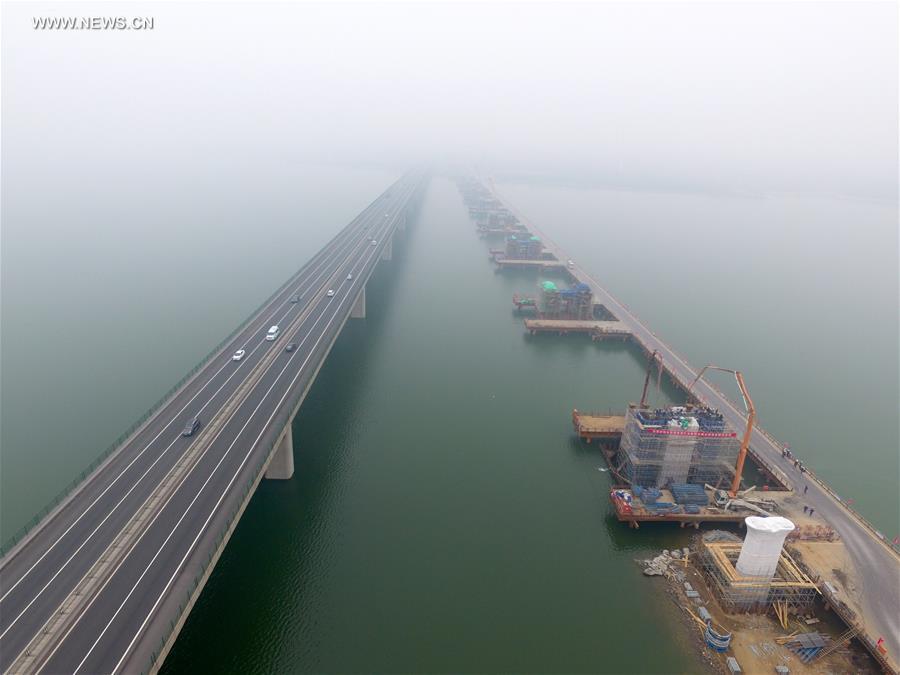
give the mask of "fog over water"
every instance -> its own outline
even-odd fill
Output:
[[[740,191],[820,191],[887,198],[896,197],[897,107],[897,9],[895,3],[502,3],[152,4],[117,5],[120,14],[155,18],[153,31],[34,31],[31,17],[50,15],[109,15],[110,4],[8,5],[4,8],[3,121],[6,169],[39,171],[47,161],[79,166],[81,171],[123,163],[150,172],[202,169],[236,156],[284,156],[292,159],[399,164],[437,159],[485,161],[496,167],[639,187]]]
[[[526,341],[508,303],[513,292],[533,292],[536,277],[494,274],[472,224],[448,176],[472,168],[495,178],[499,189],[697,368],[710,361],[744,370],[766,428],[791,444],[889,537],[900,533],[900,330],[898,277],[898,8],[891,2],[375,3],[82,3],[2,5],[0,240],[0,542],[22,526],[343,226],[411,165],[430,165],[435,173],[419,222],[371,283],[368,323],[349,323],[295,424],[299,470],[293,482],[262,484],[167,663],[169,672],[205,667],[260,672],[443,670],[493,671],[630,669],[645,646],[634,638],[659,616],[658,592],[641,577],[632,558],[684,543],[676,529],[635,534],[607,518],[608,475],[595,471],[600,458],[571,441],[571,408],[614,409],[639,395],[645,364],[635,348],[575,341]],[[153,31],[34,30],[35,16],[152,16]],[[697,671],[690,634],[677,637],[641,659],[647,672]],[[245,581],[270,543],[269,574],[251,589]],[[453,430],[435,440],[432,430],[453,414]],[[224,650],[219,619],[232,616]]]

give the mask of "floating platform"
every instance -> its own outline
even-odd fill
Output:
[[[498,228],[484,227],[479,227],[478,230],[479,235],[484,236],[501,236],[520,233],[523,231],[518,229],[497,227]]]
[[[617,440],[621,438],[625,424],[625,415],[604,415],[589,413],[583,413],[575,409],[572,415],[573,425],[578,437],[590,444],[593,439],[608,440]]]
[[[496,263],[500,269],[511,268],[542,269],[540,270],[566,269],[566,264],[558,260],[546,259],[517,259],[495,258]]]
[[[550,332],[562,335],[570,333],[589,333],[594,340],[610,338],[617,338],[627,340],[632,334],[630,330],[626,328],[618,321],[577,320],[534,319],[524,319],[525,329],[532,335],[544,332]]]
[[[741,524],[748,515],[753,515],[752,511],[724,511],[714,506],[698,507],[698,513],[686,513],[683,508],[676,504],[670,490],[662,489],[655,503],[647,504],[637,497],[629,487],[620,486],[610,490],[609,499],[614,508],[617,519],[621,522],[627,522],[631,528],[637,529],[644,522],[667,523],[678,523],[682,528],[689,524],[697,528],[704,522],[721,523],[736,523]],[[671,511],[661,507],[667,504],[673,505]]]

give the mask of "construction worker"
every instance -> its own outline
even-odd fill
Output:
[[[804,488],[803,494],[805,495],[808,491],[808,485],[805,485]]]
[[[805,504],[803,507],[803,511],[805,515],[806,514],[808,510],[808,508]]]
[[[810,508],[809,511],[809,515],[812,516],[814,511],[814,508]]]

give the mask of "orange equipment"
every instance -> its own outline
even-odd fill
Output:
[[[648,386],[653,366],[656,362],[658,368],[657,379],[657,396],[659,395],[661,375],[662,373],[662,358],[659,354],[658,350],[654,350],[650,356],[649,360],[639,407],[641,409],[645,408],[647,395]]]
[[[735,468],[735,474],[729,494],[733,499],[740,488],[740,482],[753,427],[755,421],[756,413],[754,405],[744,382],[742,372],[716,366],[708,363],[699,373],[688,388],[688,394],[690,394],[694,385],[708,369],[731,373],[734,375],[742,395],[747,413],[747,426],[741,444]]]

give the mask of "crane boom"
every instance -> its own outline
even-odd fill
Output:
[[[747,413],[747,423],[736,463],[734,476],[729,496],[734,497],[739,490],[742,473],[756,416],[756,411],[740,371],[719,367],[708,363],[699,373],[688,388],[689,395],[694,385],[703,375],[709,369],[730,373],[734,375],[741,393]]]
[[[658,367],[661,373],[662,364],[659,355],[658,350],[654,350],[651,355],[649,360],[640,401],[640,408],[642,409],[646,406],[647,392],[653,365],[659,360]],[[660,379],[658,376],[657,381],[657,389],[659,389],[659,383]]]

